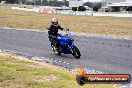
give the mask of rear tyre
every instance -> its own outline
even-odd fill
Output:
[[[57,47],[56,52],[57,55],[61,55],[61,52],[59,47],[58,49]]]
[[[77,59],[79,59],[81,55],[80,51],[79,50],[75,45],[73,48],[73,54],[72,55]]]
[[[51,44],[51,49],[52,47],[53,52],[55,52],[55,46]]]
[[[54,52],[58,55],[61,55],[61,52],[59,48],[56,48],[52,43],[51,45],[53,52]]]

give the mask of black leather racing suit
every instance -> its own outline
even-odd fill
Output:
[[[52,44],[55,45],[56,48],[60,47],[59,46],[58,41],[56,39],[58,33],[58,29],[63,30],[63,29],[60,25],[54,26],[56,25],[50,25],[48,28],[49,39],[51,42],[51,46]]]

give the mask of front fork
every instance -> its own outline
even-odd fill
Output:
[[[73,55],[73,50],[74,44],[70,44],[72,45],[68,45],[68,47]]]

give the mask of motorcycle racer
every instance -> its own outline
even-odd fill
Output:
[[[58,48],[59,44],[58,46],[58,41],[56,39],[58,33],[58,29],[63,30],[65,28],[63,28],[58,24],[58,20],[56,18],[52,18],[51,20],[51,24],[48,28],[48,31],[49,39],[53,45],[55,45],[56,48]]]

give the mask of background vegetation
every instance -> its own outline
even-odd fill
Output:
[[[18,28],[38,30],[47,30],[47,28],[50,24],[51,19],[54,17],[56,17],[59,21],[59,23],[62,27],[70,29],[70,31],[77,32],[88,33],[95,34],[112,35],[119,35],[128,36],[132,36],[132,18],[126,18],[108,17],[101,17],[85,16],[67,15],[53,14],[41,13],[29,12],[14,10],[9,9],[12,7],[8,6],[0,6],[0,27],[5,27]]]

